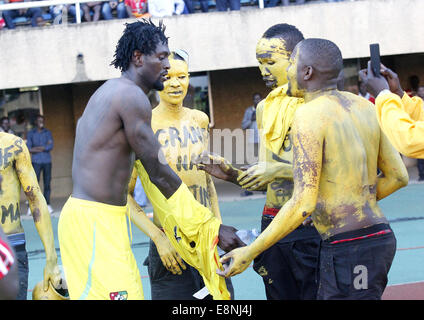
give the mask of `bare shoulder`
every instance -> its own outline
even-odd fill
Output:
[[[114,79],[114,82],[110,84],[114,87],[112,99],[114,107],[116,107],[120,110],[127,112],[131,111],[139,113],[140,112],[151,112],[151,107],[150,102],[147,96],[140,87],[139,87],[133,82],[127,79],[123,78]]]
[[[193,120],[201,127],[208,128],[209,124],[209,118],[206,113],[203,112],[199,110],[194,109],[186,108],[190,115]]]

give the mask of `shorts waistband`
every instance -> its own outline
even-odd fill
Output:
[[[71,203],[76,204],[79,206],[83,206],[91,208],[98,208],[109,213],[124,214],[126,214],[128,206],[128,204],[123,206],[118,206],[99,202],[77,198],[70,196],[67,201],[73,202]]]
[[[380,223],[366,228],[355,230],[344,232],[333,236],[323,241],[326,243],[334,244],[352,241],[378,236],[390,233],[392,233],[392,230],[389,224],[384,223]]]
[[[278,213],[281,208],[273,208],[265,206],[264,207],[262,214],[262,215],[271,216],[275,217]]]

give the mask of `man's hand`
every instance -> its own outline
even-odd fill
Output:
[[[250,191],[261,190],[269,183],[275,179],[276,173],[278,170],[278,165],[268,162],[259,162],[249,168],[238,177],[237,180],[241,187]]]
[[[161,232],[161,236],[160,236],[154,240],[159,255],[165,268],[171,272],[175,275],[176,274],[181,275],[182,271],[181,268],[186,271],[186,266],[181,258],[164,233]]]
[[[116,2],[118,1],[110,1],[109,4],[111,8],[112,9],[116,8],[118,3]]]
[[[234,228],[234,227],[221,224],[220,226],[218,239],[219,238],[218,246],[223,250],[226,252],[228,252],[236,248],[247,245],[236,235],[237,229]]]
[[[404,92],[400,84],[400,82],[397,74],[390,69],[381,64],[381,73],[385,78],[387,81],[391,92],[396,94],[402,98],[404,94]]]
[[[369,60],[367,69],[363,69],[359,71],[359,76],[367,89],[368,92],[375,97],[377,97],[380,92],[386,89],[389,89],[389,85],[387,81],[384,76],[378,77],[374,75],[371,69],[371,63]]]
[[[46,263],[44,270],[43,289],[44,291],[48,291],[49,281],[52,283],[53,287],[57,288],[59,285],[61,279],[61,275],[60,270],[57,264],[57,261],[49,260],[47,260]]]
[[[194,164],[196,165],[197,169],[202,170],[215,177],[219,179],[227,181],[232,182],[238,185],[237,179],[239,171],[232,166],[230,162],[223,158],[219,156],[211,154],[207,152],[205,152],[200,155],[194,160]]]
[[[245,246],[240,248],[235,249],[221,257],[220,261],[223,265],[224,269],[223,271],[219,269],[216,271],[218,275],[228,278],[243,272],[250,264],[254,258],[250,253],[250,246]]]

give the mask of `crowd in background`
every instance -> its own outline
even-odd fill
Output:
[[[258,0],[112,0],[107,2],[97,1],[82,3],[80,7],[81,22],[89,22],[93,21],[130,18],[162,17],[175,15],[188,14],[199,12],[240,10],[242,5],[245,6],[258,7]],[[32,27],[47,25],[64,23],[66,18],[66,22],[72,23],[76,23],[76,6],[72,4],[45,7],[38,7],[15,10],[7,10],[0,13],[0,29],[4,28],[13,29],[20,24],[26,25],[29,23]],[[264,8],[270,7],[296,5],[314,2],[340,2],[349,0],[264,0]],[[24,0],[0,0],[0,4],[5,3],[11,3],[24,2]],[[42,0],[25,0],[26,2],[33,1],[44,1]]]

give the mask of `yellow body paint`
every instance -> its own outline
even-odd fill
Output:
[[[54,238],[52,229],[51,220],[46,201],[41,192],[36,175],[32,166],[31,159],[28,149],[24,141],[19,137],[6,133],[1,132],[0,135],[0,174],[3,178],[2,183],[2,191],[0,195],[1,219],[1,226],[5,234],[9,235],[24,232],[21,222],[19,205],[20,199],[21,185],[26,195],[33,217],[35,225],[45,249],[46,256],[45,279],[45,286],[50,278],[55,285],[60,278],[60,272],[57,266],[57,256],[55,251]]]
[[[259,63],[259,68],[267,86],[274,89],[287,83],[287,76],[286,72],[289,62],[290,54],[285,47],[285,40],[278,38],[261,38],[258,42],[256,48],[256,58]]]
[[[209,124],[208,116],[203,112],[193,109],[187,108],[183,106],[183,101],[187,93],[189,82],[189,76],[187,63],[185,61],[176,59],[171,55],[170,62],[170,68],[168,72],[167,79],[164,83],[164,89],[159,92],[160,99],[160,103],[152,112],[152,119],[151,126],[158,140],[161,144],[163,153],[168,163],[181,179],[188,187],[196,199],[204,206],[212,210],[215,216],[221,219],[219,209],[217,195],[212,179],[206,172],[197,169],[194,160],[208,148]],[[154,217],[154,223],[159,226],[160,224],[157,218]]]

